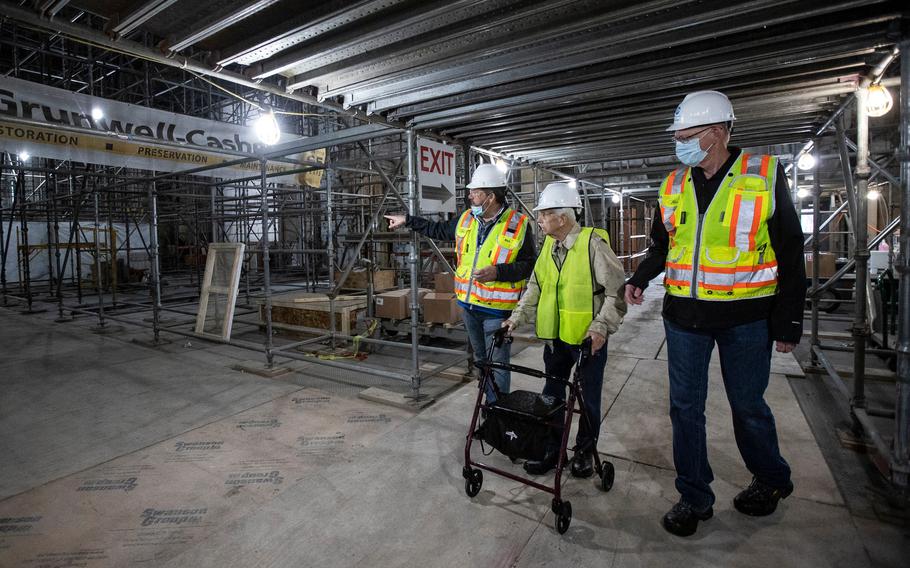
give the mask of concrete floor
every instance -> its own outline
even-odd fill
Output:
[[[696,536],[684,540],[663,532],[659,518],[676,501],[659,296],[651,289],[644,307],[633,309],[619,333],[612,338],[604,391],[605,417],[599,449],[617,467],[614,489],[603,494],[592,480],[566,480],[564,491],[573,504],[573,522],[565,536],[555,533],[547,495],[488,473],[479,496],[468,499],[461,474],[464,438],[476,391],[469,385],[440,388],[436,403],[417,413],[358,399],[357,393],[377,381],[300,362],[291,363],[294,372],[272,380],[231,368],[258,355],[235,348],[179,339],[154,350],[129,342],[150,335],[130,328],[103,336],[90,333],[88,320],[55,325],[48,314],[28,315],[0,307],[0,432],[0,567],[75,566],[249,567],[352,566],[908,566],[910,531],[906,523],[887,523],[848,507],[828,463],[833,463],[812,431],[792,385],[807,383],[793,357],[776,356],[767,398],[776,415],[782,450],[794,470],[795,491],[771,518],[751,519],[733,510],[731,499],[750,480],[736,449],[718,367],[712,367],[708,414],[709,450],[718,498],[713,519],[702,524]],[[514,363],[541,368],[541,346],[521,350]],[[517,388],[540,388],[528,378],[515,378]],[[512,468],[506,459],[491,457],[498,464]]]

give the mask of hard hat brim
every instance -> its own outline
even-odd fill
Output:
[[[710,125],[719,124],[733,123],[734,119],[729,120],[719,121],[716,120],[700,122],[693,124],[684,124],[674,123],[664,131],[668,132],[673,132],[685,129],[692,128],[700,126],[706,126]]]
[[[573,209],[581,209],[584,207],[579,204],[575,205],[571,205],[565,204],[567,205],[548,205],[542,206],[538,205],[532,209],[532,212],[555,209],[562,209],[566,208]]]

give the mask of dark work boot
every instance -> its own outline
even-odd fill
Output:
[[[704,521],[710,519],[713,515],[713,509],[710,507],[703,511],[697,511],[687,502],[680,500],[669,512],[665,514],[662,520],[663,527],[669,532],[675,535],[684,537],[692,535],[696,532],[699,521]]]
[[[744,514],[752,516],[766,516],[772,514],[776,509],[778,501],[787,497],[791,494],[794,488],[792,482],[788,482],[787,486],[783,488],[775,488],[765,484],[754,478],[752,483],[734,498],[734,505],[737,510]]]
[[[523,467],[528,474],[535,475],[542,475],[547,473],[556,467],[558,460],[558,452],[555,448],[553,449],[548,448],[542,460],[530,460],[526,462]]]
[[[593,455],[590,450],[583,450],[576,453],[573,457],[570,468],[571,475],[576,478],[588,478],[592,476],[594,472]]]

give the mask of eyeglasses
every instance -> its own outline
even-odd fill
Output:
[[[471,195],[483,194],[487,194],[489,192],[485,189],[481,188],[473,188],[468,190],[468,194]]]
[[[678,142],[685,143],[690,141],[695,138],[699,137],[699,135],[712,128],[715,125],[711,125],[701,130],[686,137],[682,138],[678,137],[678,134],[677,134],[670,138],[673,143]]]

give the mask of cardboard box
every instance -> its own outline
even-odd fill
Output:
[[[819,277],[826,278],[833,276],[836,271],[836,255],[833,253],[819,253]],[[805,255],[806,263],[806,277],[811,279],[813,267],[812,254],[810,253]]]
[[[455,294],[447,292],[430,292],[424,296],[421,301],[421,305],[423,309],[423,318],[426,323],[455,323],[461,320],[461,308],[458,306]]]
[[[454,275],[451,273],[445,272],[443,273],[437,273],[434,278],[434,288],[436,292],[443,293],[454,293]]]
[[[406,288],[382,293],[375,296],[375,313],[376,317],[392,319],[404,319],[410,317],[410,288]],[[423,298],[425,294],[431,292],[427,289],[418,289],[418,296],[419,300]]]
[[[366,290],[369,280],[369,274],[368,270],[362,269],[354,269],[349,274],[342,288],[347,289]],[[374,291],[388,290],[395,287],[395,270],[379,270],[372,273]]]

